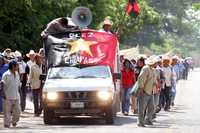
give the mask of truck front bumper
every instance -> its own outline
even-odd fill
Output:
[[[53,111],[54,111],[55,115],[64,116],[81,115],[98,115],[103,114],[108,110],[106,109],[112,108],[112,101],[91,101],[73,100],[69,101],[69,100],[67,101],[57,101],[53,102],[48,101],[44,101],[44,109],[49,109]]]

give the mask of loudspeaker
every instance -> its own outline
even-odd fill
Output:
[[[72,15],[72,20],[75,24],[81,28],[81,29],[86,27],[91,23],[92,19],[92,14],[90,10],[91,9],[86,8],[88,7],[84,7],[80,6],[82,7],[77,7],[73,10]]]

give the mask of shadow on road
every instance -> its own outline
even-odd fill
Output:
[[[106,124],[106,123],[104,119],[100,118],[63,118],[59,119],[56,119],[54,123],[56,125],[85,125],[83,126],[88,125],[93,125],[98,126],[105,125],[103,126],[107,125],[110,126],[112,125]],[[112,126],[124,125],[126,124],[135,123],[137,122],[137,119],[134,117],[129,117],[117,116],[114,121],[114,125],[113,123]]]

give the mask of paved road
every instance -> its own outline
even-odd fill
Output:
[[[115,125],[104,125],[102,120],[92,119],[79,119],[61,120],[60,125],[48,126],[44,125],[43,122],[42,117],[33,117],[32,110],[28,110],[22,114],[22,117],[16,128],[4,129],[2,123],[2,115],[0,115],[0,133],[30,133],[35,132],[40,133],[53,132],[60,133],[58,132],[73,133],[113,133],[130,133],[128,132],[146,133],[200,133],[200,84],[199,86],[200,80],[200,69],[195,69],[190,75],[189,79],[186,81],[180,81],[178,85],[178,92],[176,101],[175,105],[170,112],[166,112],[162,111],[158,116],[154,125],[149,127],[141,128],[137,127],[136,120],[137,122],[137,117],[133,115],[129,116],[124,116],[119,114],[115,121]]]

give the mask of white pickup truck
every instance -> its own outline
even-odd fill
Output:
[[[104,118],[107,124],[112,124],[117,111],[119,111],[119,91],[116,86],[120,84],[115,84],[113,80],[113,76],[109,67],[100,65],[101,66],[89,66],[80,68],[76,67],[53,67],[49,69],[43,89],[44,111],[44,124],[52,124],[55,118],[63,117],[82,116],[90,116]]]

